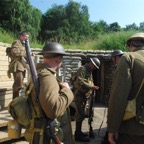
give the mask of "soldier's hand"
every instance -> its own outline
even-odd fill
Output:
[[[97,86],[93,86],[92,89],[94,90],[98,90],[100,88]]]
[[[66,87],[64,88],[69,88],[70,90],[69,84],[66,82],[62,82],[58,84],[63,88]]]
[[[116,142],[118,138],[118,132],[114,132],[116,133],[108,133],[108,140],[110,144],[116,144]]]

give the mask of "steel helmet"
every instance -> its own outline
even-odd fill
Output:
[[[128,46],[130,46],[131,42],[134,41],[143,41],[144,43],[144,33],[138,33],[134,34],[133,36],[130,36],[132,37],[128,39],[126,43],[127,43]]]
[[[100,65],[100,62],[98,58],[90,58],[90,60],[97,69],[99,69]]]
[[[121,50],[114,50],[111,54],[112,57],[116,56],[123,55],[124,52]]]
[[[60,44],[56,42],[50,42],[46,44],[43,49],[39,54],[44,54],[49,53],[54,54],[67,55],[69,54],[65,52],[64,47]]]

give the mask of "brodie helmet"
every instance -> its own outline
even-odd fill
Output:
[[[100,62],[98,58],[90,58],[90,60],[97,69],[99,69],[100,65]]]
[[[123,55],[124,52],[120,50],[114,50],[111,54],[112,57],[116,56]]]
[[[38,54],[42,54],[42,55],[47,53],[56,54],[64,55],[68,55],[69,54],[65,52],[64,47],[60,44],[56,42],[50,42],[46,44],[43,48],[43,50]]]
[[[135,34],[128,39],[126,43],[127,43],[128,46],[130,46],[132,42],[137,43],[141,42],[144,43],[144,33],[137,33]]]

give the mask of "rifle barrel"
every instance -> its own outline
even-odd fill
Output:
[[[34,86],[35,92],[36,97],[35,95],[36,101],[37,101],[40,108],[41,115],[44,117],[45,116],[43,111],[42,110],[41,105],[39,101],[39,83],[38,76],[35,66],[34,62],[32,58],[32,53],[30,47],[29,42],[27,39],[25,42],[25,47],[28,61],[30,69],[32,80]],[[54,140],[56,144],[63,144],[56,135],[55,137],[54,135],[53,140]]]

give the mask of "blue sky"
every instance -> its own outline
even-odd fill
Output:
[[[144,22],[144,0],[72,0],[79,3],[81,3],[81,5],[87,5],[88,7],[90,18],[89,20],[93,22],[98,22],[99,20],[103,20],[107,22],[107,24],[110,24],[114,22],[118,22],[118,23],[121,27],[125,27],[127,25],[135,23],[138,27],[140,22]],[[70,1],[68,0],[30,0],[30,4],[35,7],[39,9],[44,13],[54,4],[61,5],[61,4],[64,5],[68,3]]]

